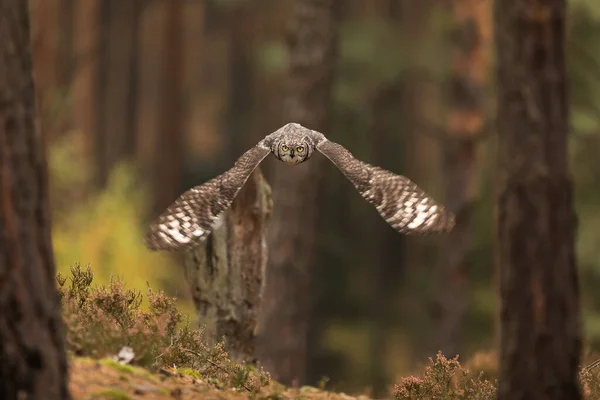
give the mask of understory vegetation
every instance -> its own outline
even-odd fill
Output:
[[[56,276],[67,340],[67,347],[72,359],[72,380],[76,379],[79,388],[85,388],[89,371],[78,375],[79,370],[88,368],[93,359],[97,360],[97,372],[110,367],[120,373],[133,374],[142,380],[146,379],[151,383],[138,383],[130,389],[135,393],[154,384],[156,393],[172,397],[174,389],[165,382],[162,388],[153,374],[179,377],[178,385],[188,385],[196,390],[189,395],[207,390],[215,390],[237,396],[277,399],[298,398],[350,397],[344,394],[334,394],[325,392],[326,379],[317,387],[287,388],[272,380],[269,374],[259,366],[232,362],[221,342],[214,346],[207,345],[203,338],[203,329],[197,327],[177,307],[177,299],[148,286],[145,295],[141,291],[128,288],[122,280],[112,278],[108,284],[93,285],[95,278],[90,267],[83,268],[75,263],[67,277],[60,273]],[[457,357],[449,359],[438,353],[418,375],[399,378],[390,391],[396,400],[436,399],[455,400],[490,400],[496,398],[497,382],[497,355],[493,352],[488,353],[480,352],[462,365]],[[600,399],[600,381],[597,368],[599,361],[581,369],[580,379],[585,399]],[[132,348],[132,360],[122,361],[116,355],[125,347]],[[111,393],[104,391],[95,398],[106,398],[114,395],[115,388]],[[129,398],[125,390],[120,398]],[[120,376],[117,381],[131,381]],[[107,382],[108,387],[115,386]]]
[[[79,264],[71,267],[70,276],[57,275],[57,280],[66,330],[67,348],[73,355],[97,358],[109,357],[117,354],[125,346],[132,349],[134,356],[130,363],[155,371],[173,367],[195,371],[210,383],[222,387],[242,389],[252,393],[257,393],[270,384],[270,376],[262,368],[231,362],[221,342],[212,348],[203,341],[203,330],[193,327],[188,317],[184,316],[176,307],[176,299],[160,291],[154,292],[149,286],[146,295],[148,306],[142,307],[143,293],[129,289],[119,279],[111,279],[109,284],[92,287],[93,274],[90,268],[82,269]]]

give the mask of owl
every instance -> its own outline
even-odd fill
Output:
[[[455,221],[454,215],[432,199],[420,188],[407,178],[358,160],[343,146],[329,140],[321,133],[304,127],[296,123],[289,123],[276,131],[268,135],[255,146],[242,155],[228,171],[208,181],[185,192],[153,222],[145,238],[146,246],[152,250],[177,250],[193,247],[203,241],[220,222],[225,211],[229,208],[237,194],[252,173],[265,157],[271,153],[280,161],[293,166],[305,162],[317,151],[326,156],[333,164],[337,166],[363,197],[374,206],[387,223],[402,234],[423,235],[448,232],[453,228]]]

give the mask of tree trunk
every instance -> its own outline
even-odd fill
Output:
[[[138,135],[137,128],[138,106],[138,91],[140,75],[140,42],[139,37],[140,25],[143,9],[143,0],[131,0],[127,3],[126,13],[130,26],[127,32],[129,36],[127,43],[128,54],[127,61],[127,85],[125,122],[123,132],[123,138],[121,142],[119,158],[134,158],[136,155]]]
[[[100,30],[96,45],[87,50],[92,52],[98,49],[101,68],[97,69],[98,77],[98,107],[96,137],[96,160],[99,186],[104,186],[112,168],[121,161],[131,159],[135,154],[136,137],[137,87],[139,54],[138,41],[139,21],[142,10],[142,0],[103,0],[101,4],[100,19]]]
[[[567,163],[568,105],[565,71],[565,0],[506,0],[495,4],[498,108],[497,112],[498,146],[497,219],[497,248],[501,301],[500,380],[499,399],[580,399],[577,377],[581,346],[581,331],[579,309],[579,292],[574,251],[576,217],[573,206],[573,189]]]
[[[234,201],[231,209],[226,212],[223,224],[210,235],[205,243],[187,252],[185,257],[186,275],[191,288],[200,324],[206,326],[205,334],[208,341],[213,344],[224,337],[226,350],[235,361],[255,361],[255,332],[262,293],[267,260],[266,229],[272,206],[271,191],[258,168],[251,176]]]
[[[404,238],[380,220],[375,218],[368,221],[365,228],[369,233],[366,238],[370,248],[366,253],[364,265],[370,265],[372,276],[372,286],[370,296],[370,320],[369,341],[370,385],[372,389],[372,396],[379,398],[384,397],[388,394],[389,376],[386,366],[386,355],[389,347],[388,333],[393,326],[392,319],[394,304],[394,296],[404,268],[402,257],[405,244]],[[398,117],[398,112],[403,101],[403,91],[404,81],[392,81],[381,87],[374,97],[370,105],[373,125],[369,135],[373,146],[373,163],[392,170],[400,171],[403,160],[398,157],[398,151],[401,147],[401,136],[389,133],[402,131],[402,122]]]
[[[73,16],[73,0],[34,0],[31,4],[33,26],[32,33],[32,41],[34,58],[40,61],[35,63],[34,70],[38,100],[38,117],[44,130],[43,135],[49,140],[59,137],[69,129],[70,123],[69,111],[66,100],[69,95],[70,84],[72,76],[73,28],[74,21]]]
[[[58,71],[59,64],[57,61],[59,54],[58,49],[60,26],[59,28],[60,0],[36,0],[32,2],[31,10],[32,28],[32,41],[33,53],[36,60],[34,68],[34,74],[39,106],[38,117],[41,121],[44,121],[44,136],[49,137],[55,136],[54,127],[51,118],[51,114],[52,104],[58,91],[59,84]]]
[[[229,16],[229,63],[230,75],[228,107],[224,114],[226,118],[224,123],[228,142],[228,151],[230,155],[241,154],[256,143],[257,138],[248,133],[253,133],[255,125],[253,122],[256,90],[254,86],[255,82],[254,75],[254,55],[256,51],[256,42],[255,38],[257,31],[256,26],[259,22],[255,16],[256,5],[249,2],[242,2],[234,7]]]
[[[93,146],[95,162],[95,174],[96,186],[103,187],[107,184],[110,167],[107,162],[105,149],[108,142],[106,132],[107,121],[106,116],[108,93],[107,87],[108,79],[107,73],[109,66],[109,44],[107,39],[111,21],[111,3],[115,0],[99,0],[100,3],[97,15],[97,25],[98,27],[96,45],[92,51],[97,47],[97,68],[93,69],[96,75],[95,91],[95,116],[94,120],[95,124]]]
[[[166,17],[164,31],[162,75],[160,84],[162,104],[158,116],[158,136],[155,149],[156,183],[154,195],[155,204],[154,209],[156,214],[159,214],[175,200],[181,191],[180,183],[181,177],[183,142],[182,109],[183,49],[182,0],[167,0],[165,4]]]
[[[451,5],[455,26],[451,36],[453,38],[452,71],[447,87],[446,103],[449,107],[446,128],[448,143],[444,146],[445,200],[448,208],[456,214],[456,227],[444,238],[443,250],[439,264],[435,305],[432,355],[440,350],[448,357],[454,357],[459,351],[464,316],[467,309],[468,283],[468,267],[470,252],[472,247],[471,220],[476,207],[478,178],[478,154],[480,141],[486,118],[485,100],[487,76],[489,65],[487,54],[491,37],[491,2],[476,0],[452,0]]]
[[[0,0],[0,360],[0,399],[34,398],[39,399],[68,399],[67,376],[67,364],[60,318],[59,302],[55,287],[55,270],[51,244],[46,169],[42,140],[34,120],[36,116],[30,41],[28,2],[17,0]]]
[[[74,44],[74,75],[72,91],[72,105],[73,125],[76,130],[82,132],[85,138],[84,143],[86,156],[90,158],[95,154],[95,139],[96,123],[98,118],[97,111],[97,92],[100,88],[96,84],[96,78],[98,74],[98,55],[100,46],[101,34],[98,23],[98,15],[100,11],[102,0],[87,0],[83,2],[78,1],[75,6],[75,18],[74,29],[75,33]]]
[[[58,22],[60,27],[59,38],[59,47],[58,58],[59,64],[57,67],[58,80],[63,96],[69,96],[70,92],[70,86],[72,82],[74,69],[74,56],[73,58],[74,47],[75,9],[75,4],[76,0],[61,0],[58,5],[60,14],[60,18]],[[66,116],[60,127],[64,131],[66,131],[71,122]],[[66,111],[67,107],[63,110]]]
[[[259,336],[259,359],[268,371],[285,384],[295,379],[304,383],[306,374],[308,325],[310,313],[310,281],[315,242],[318,201],[319,171],[322,166],[322,158],[317,156],[304,164],[291,168],[278,164],[274,174],[273,184],[274,202],[273,222],[270,228],[270,261],[260,326],[264,327]],[[328,115],[336,57],[336,41],[335,0],[296,0],[293,4],[287,34],[289,62],[287,93],[283,103],[283,122],[298,122],[309,128],[326,132]]]

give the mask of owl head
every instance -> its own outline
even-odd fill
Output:
[[[276,158],[285,163],[291,165],[297,165],[309,159],[313,152],[314,148],[314,144],[306,134],[306,128],[304,128],[298,124],[290,123],[281,128],[278,133],[281,133],[275,137],[272,146],[272,151]]]

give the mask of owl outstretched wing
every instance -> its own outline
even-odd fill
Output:
[[[208,181],[185,192],[152,223],[149,231],[145,237],[146,246],[152,250],[166,250],[170,251],[193,247],[206,238],[214,228],[222,215],[230,206],[239,191],[252,173],[260,163],[270,152],[270,148],[262,141],[245,153],[237,160],[232,168],[220,175]]]
[[[454,227],[456,217],[441,205],[436,202],[412,181],[407,178],[375,166],[370,165],[357,159],[344,147],[334,142],[325,139],[318,142],[317,149],[336,165],[351,182],[365,199],[373,205],[388,224],[401,233],[413,235],[424,235],[448,232]]]

